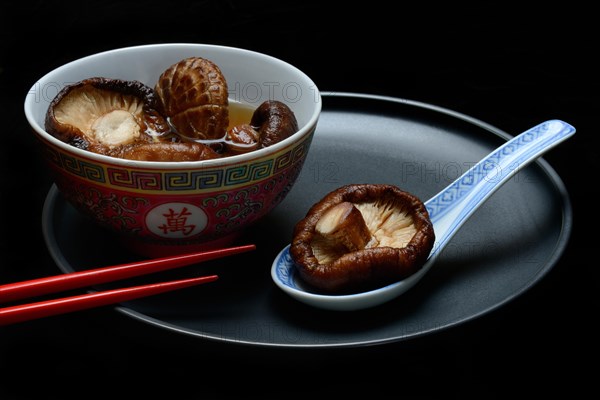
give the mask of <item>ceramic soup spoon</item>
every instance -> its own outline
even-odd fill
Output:
[[[433,224],[436,237],[435,243],[426,263],[414,274],[402,280],[378,289],[353,294],[331,295],[315,293],[306,289],[296,270],[287,246],[278,254],[273,263],[271,271],[272,278],[277,286],[294,298],[309,305],[323,309],[351,311],[373,307],[390,301],[413,287],[429,270],[446,245],[472,214],[500,187],[510,178],[521,169],[550,149],[572,136],[576,132],[574,127],[560,120],[548,120],[518,135],[496,149],[436,195],[425,202]]]

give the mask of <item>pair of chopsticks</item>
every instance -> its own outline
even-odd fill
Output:
[[[69,273],[14,283],[0,285],[0,302],[10,302],[27,298],[104,283],[181,267],[248,251],[255,249],[255,245],[251,244],[220,249],[154,259]],[[104,291],[0,308],[0,326],[55,315],[122,302],[214,281],[218,279],[218,275],[204,276]]]

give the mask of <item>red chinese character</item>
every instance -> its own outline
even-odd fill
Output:
[[[192,224],[187,224],[187,217],[193,214],[187,210],[186,206],[177,214],[173,209],[169,208],[169,212],[163,215],[166,219],[166,223],[162,224],[158,228],[162,230],[165,235],[169,232],[176,232],[181,231],[184,235],[188,235],[195,229],[196,225]]]

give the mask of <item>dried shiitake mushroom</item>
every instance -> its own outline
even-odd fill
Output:
[[[155,88],[159,100],[160,110],[170,121],[179,134],[192,139],[220,139],[225,136],[229,123],[228,96],[228,89],[226,80],[218,66],[210,60],[200,57],[191,57],[182,60],[171,66],[161,74]]]
[[[98,77],[93,77],[67,86],[61,90],[51,103],[46,114],[45,127],[48,132],[63,141],[79,148],[114,157],[136,160],[153,161],[193,161],[216,158],[221,156],[205,144],[188,142],[183,142],[173,134],[168,121],[156,110],[157,102],[153,89],[140,82]]]
[[[165,161],[172,162],[193,161],[214,159],[222,156],[208,146],[201,143],[185,142],[155,142],[153,143],[146,143],[126,148],[121,151],[121,158],[142,161]]]
[[[260,147],[264,148],[272,145],[290,136],[298,130],[298,124],[294,114],[290,108],[285,103],[274,100],[264,102],[254,111],[250,124],[259,132],[260,140]]]
[[[170,133],[169,123],[155,109],[156,101],[152,89],[140,82],[96,77],[83,80],[74,84],[65,86],[52,101],[48,109],[45,120],[45,129],[54,136],[65,142],[84,149],[115,156],[124,148],[139,143],[148,143]]]
[[[426,208],[419,198],[392,185],[380,184],[352,184],[341,187],[330,193],[312,207],[304,218],[295,225],[290,253],[303,280],[315,288],[328,293],[341,293],[377,287],[400,280],[416,272],[425,263],[433,246],[435,238],[433,227]]]
[[[226,151],[235,154],[246,153],[258,149],[260,144],[260,135],[256,128],[248,123],[236,125],[228,129],[225,139]]]
[[[251,151],[260,148],[268,147],[285,139],[298,131],[298,124],[294,113],[285,103],[275,100],[267,100],[260,104],[253,113],[249,124],[236,125],[228,130],[225,140],[228,150],[234,153],[241,153]]]

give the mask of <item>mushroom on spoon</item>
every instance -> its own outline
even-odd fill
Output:
[[[548,120],[526,131],[506,142],[488,155],[440,192],[424,203],[435,231],[435,241],[427,259],[423,265],[410,275],[398,281],[376,289],[346,294],[319,293],[309,288],[298,273],[298,268],[290,253],[290,245],[286,246],[275,258],[271,271],[272,278],[277,286],[292,297],[311,306],[331,310],[350,311],[373,307],[390,301],[413,287],[431,267],[446,245],[472,214],[500,187],[518,171],[550,149],[572,136],[575,132],[575,128],[567,123],[559,120]]]

